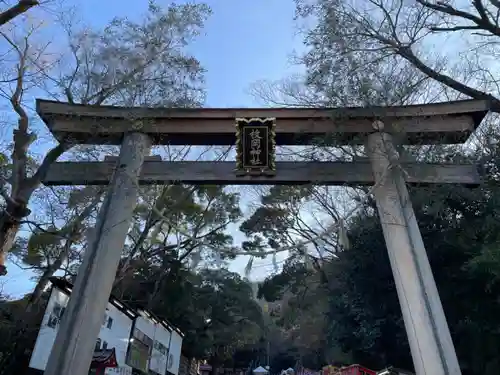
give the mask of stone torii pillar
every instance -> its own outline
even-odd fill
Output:
[[[83,262],[79,269],[75,284],[73,289],[45,370],[45,375],[87,375],[92,359],[93,352],[103,319],[103,313],[108,303],[133,211],[136,205],[138,188],[138,177],[142,167],[144,159],[150,148],[150,141],[147,135],[139,133],[129,133],[124,136],[116,169],[110,182],[107,194],[100,210],[92,238],[86,251]]]
[[[384,124],[380,121],[375,121],[373,125],[375,132],[368,136],[367,150],[370,157],[377,186],[374,193],[388,253],[410,346],[415,369],[417,375],[460,375],[461,371],[445,316],[421,235],[411,203],[397,153],[392,142],[392,136],[384,131]]]

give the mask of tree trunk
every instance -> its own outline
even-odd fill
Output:
[[[71,249],[75,239],[78,238],[82,229],[82,224],[85,219],[90,216],[91,212],[98,204],[101,198],[100,192],[87,207],[75,218],[62,228],[61,232],[66,233],[68,235],[63,249],[53,263],[49,264],[38,281],[36,286],[28,302],[27,311],[30,311],[32,307],[38,303],[46,286],[47,286],[51,277],[60,269],[62,265],[69,257]]]
[[[27,304],[26,311],[30,312],[35,305],[39,302],[45,289],[48,284],[50,279],[59,269],[67,256],[67,252],[65,250],[55,262],[46,269],[44,271],[42,275],[38,281],[29,299]]]
[[[155,281],[154,288],[153,292],[149,295],[148,300],[147,306],[146,308],[151,311],[152,310],[153,310],[155,299],[160,289],[163,279],[163,277],[160,277]]]
[[[37,5],[39,5],[38,1],[34,0],[20,0],[18,3],[0,14],[0,26],[12,20],[18,16],[26,12],[31,8]]]
[[[9,202],[4,210],[0,214],[0,276],[5,276],[7,272],[5,264],[6,260],[6,255],[12,247],[16,236],[20,228],[22,219],[29,215],[30,211],[27,208],[25,204],[17,204],[13,202]]]
[[[51,266],[49,269],[45,270],[40,278],[33,291],[29,299],[27,306],[27,311],[31,311],[31,309],[40,299],[46,286],[48,285],[50,277],[53,275],[54,271],[52,271]]]

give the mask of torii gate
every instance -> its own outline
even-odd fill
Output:
[[[355,185],[376,183],[374,192],[417,375],[457,375],[461,373],[449,330],[421,236],[409,199],[406,183],[428,184],[443,183],[476,185],[481,181],[474,165],[410,163],[399,163],[392,141],[392,133],[405,134],[405,144],[463,143],[478,126],[488,111],[488,102],[471,100],[412,106],[332,109],[324,108],[202,109],[129,108],[106,106],[89,106],[42,100],[37,100],[37,111],[57,140],[82,144],[121,145],[119,159],[96,162],[56,162],[44,180],[45,185],[109,185],[109,190],[98,216],[94,238],[87,250],[45,372],[46,375],[86,375],[92,359],[92,353],[112,286],[136,201],[138,184],[292,184]],[[309,145],[317,138],[334,140],[336,144],[366,144],[370,161],[338,162],[274,162],[275,145]],[[150,145],[232,145],[238,145],[237,174],[232,162],[189,161],[165,162],[157,157],[148,157]]]

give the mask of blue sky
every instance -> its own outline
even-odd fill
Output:
[[[206,78],[207,84],[207,107],[244,107],[261,106],[259,102],[249,94],[249,88],[252,83],[261,80],[278,80],[301,70],[290,62],[290,55],[301,51],[301,37],[296,35],[294,19],[294,0],[210,0],[205,2],[212,6],[213,13],[204,30],[204,34],[189,48],[207,70]],[[104,26],[111,18],[118,16],[134,19],[147,8],[148,0],[88,0],[82,1],[72,0],[81,11],[81,18],[84,22],[96,27]],[[30,291],[33,285],[30,279],[30,274],[13,265],[9,265],[9,276],[0,280],[6,292],[13,296],[20,296]],[[261,276],[273,267],[267,267],[269,259],[256,263],[256,272]],[[247,261],[241,258],[232,265],[233,270],[242,271]],[[162,5],[168,2],[158,1]]]

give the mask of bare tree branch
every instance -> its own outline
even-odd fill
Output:
[[[9,22],[18,16],[26,12],[33,7],[40,4],[37,0],[20,0],[17,4],[6,10],[0,13],[0,25],[3,25]]]

